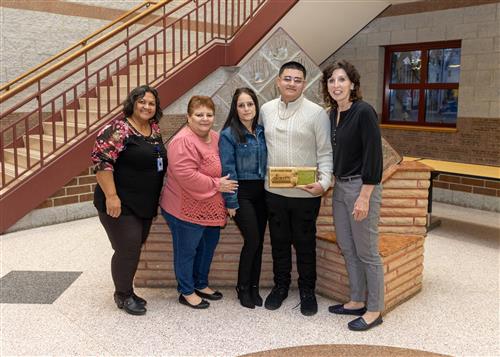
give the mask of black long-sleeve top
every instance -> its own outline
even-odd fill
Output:
[[[333,109],[330,114],[332,133],[333,161],[334,163],[333,172],[336,177],[345,177],[357,175],[361,175],[363,184],[375,185],[381,182],[382,175],[383,161],[381,135],[379,127],[377,115],[372,106],[362,100],[358,100],[352,103],[351,108],[346,111],[340,112],[340,119],[338,125],[336,125],[337,111]]]
[[[113,121],[102,129],[97,137],[92,154],[92,160],[94,164],[94,171],[105,170],[113,171],[113,177],[117,194],[121,201],[122,215],[134,215],[147,220],[157,215],[159,199],[167,166],[166,152],[158,124],[151,123],[151,136],[145,137],[140,133],[127,121],[120,118]],[[94,195],[94,204],[98,211],[106,212],[106,199],[101,187],[97,184]],[[158,158],[162,159],[163,167],[158,166]]]

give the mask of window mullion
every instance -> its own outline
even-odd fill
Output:
[[[420,73],[421,73],[420,83],[419,100],[419,108],[418,121],[420,125],[425,125],[426,103],[426,97],[425,95],[426,85],[428,81],[428,49],[422,47],[421,60],[421,69]]]

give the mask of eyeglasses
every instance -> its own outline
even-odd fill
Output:
[[[297,84],[302,84],[305,80],[303,78],[297,77],[285,76],[281,78],[284,82],[289,83],[293,82]]]

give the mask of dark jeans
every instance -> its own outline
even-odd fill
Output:
[[[137,268],[140,257],[141,248],[148,236],[152,223],[152,219],[145,219],[132,215],[121,215],[117,218],[112,217],[103,212],[98,212],[99,218],[107,234],[114,252],[111,261],[111,272],[116,292],[123,296],[130,296],[133,291],[133,281]]]
[[[194,293],[194,289],[200,290],[205,289],[208,285],[208,277],[213,256],[220,237],[220,227],[216,226],[205,226],[181,220],[163,210],[162,214],[166,221],[170,229],[172,235],[174,256],[174,269],[178,285],[177,290],[184,295],[190,295]]]
[[[292,266],[291,247],[293,245],[296,252],[297,269],[299,276],[298,283],[299,289],[315,289],[316,277],[316,220],[319,213],[321,201],[321,197],[308,198],[291,198],[267,192],[266,197],[269,215],[269,224],[272,250],[274,279],[275,285],[282,286],[288,288],[291,281],[291,270]]]
[[[239,208],[236,212],[234,219],[243,236],[244,242],[240,256],[238,275],[238,286],[259,286],[261,267],[264,236],[267,223],[267,210],[265,198],[264,180],[239,180],[238,199]]]

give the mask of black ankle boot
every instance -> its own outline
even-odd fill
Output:
[[[114,299],[116,304],[119,309],[123,309],[124,310],[128,313],[134,315],[143,315],[145,314],[147,310],[146,310],[145,306],[137,302],[132,295],[127,297],[122,295],[115,292],[114,295]]]
[[[259,307],[263,305],[263,300],[259,293],[259,286],[252,286],[250,290],[252,300],[255,305],[255,306],[259,306]]]
[[[245,307],[252,309],[254,309],[255,305],[252,298],[250,288],[247,286],[239,286],[235,288],[238,294],[238,299],[240,300],[240,304]]]

